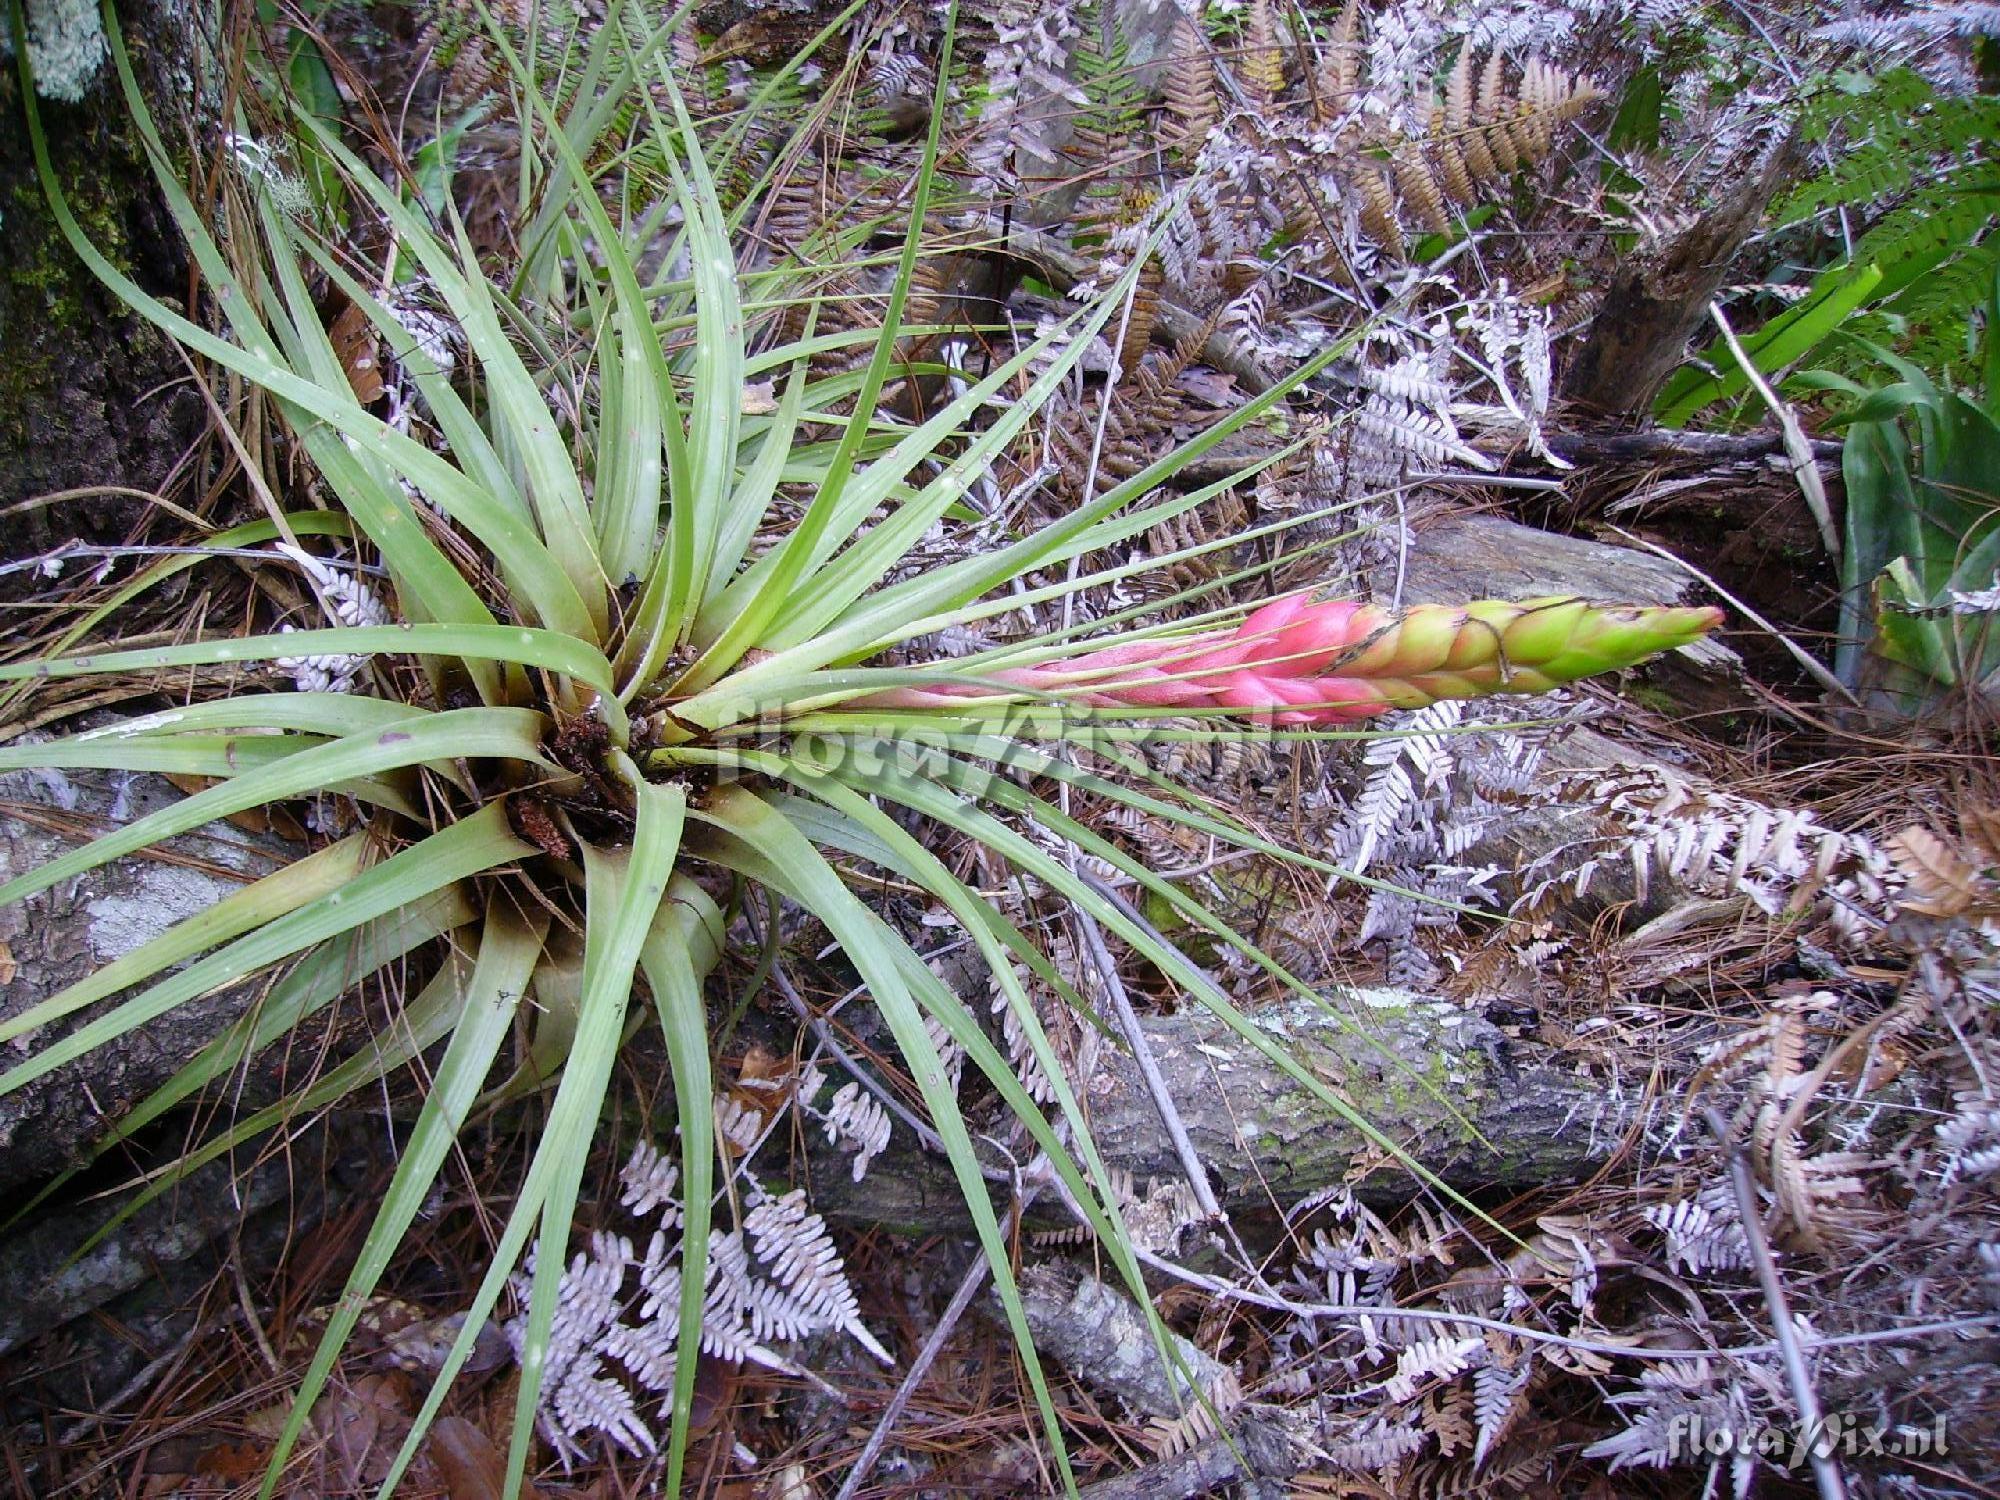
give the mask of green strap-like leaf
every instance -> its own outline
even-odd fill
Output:
[[[314,1404],[396,1248],[420,1211],[514,1021],[531,972],[540,954],[547,917],[537,912],[519,915],[501,906],[489,912],[482,928],[476,966],[466,987],[463,1008],[379,1209],[296,1396],[266,1472],[260,1495],[270,1500]],[[468,1318],[468,1326],[476,1338],[480,1325]]]
[[[474,708],[434,714],[383,729],[374,729],[310,749],[207,789],[98,838],[0,886],[0,905],[19,900],[67,879],[229,814],[397,768],[437,760],[491,757],[548,766],[539,747],[547,719],[531,710]]]
[[[340,887],[274,919],[70,1033],[0,1076],[2,1096],[198,996],[230,983],[419,900],[459,880],[536,852],[510,831],[502,804],[495,803],[371,868]]]
[[[1180,949],[1137,922],[1061,862],[991,814],[952,795],[969,770],[946,757],[932,757],[922,774],[894,774],[857,759],[840,768],[840,778],[856,789],[897,801],[1001,853],[1010,863],[1052,887],[1148,959],[1270,1061],[1376,1145],[1450,1199],[1490,1223],[1488,1216],[1414,1160],[1409,1152],[1312,1074],[1236,1007]],[[1317,1002],[1317,993],[1198,902],[1074,820],[1006,780],[977,775],[980,795],[1031,818],[1086,853],[1115,865],[1183,917],[1244,954],[1295,993]],[[1469,1120],[1464,1125],[1472,1139],[1481,1139]],[[1413,1081],[1437,1094],[1435,1087],[1419,1077]]]
[[[284,369],[280,349],[256,318],[254,302],[235,280],[227,261],[177,179],[132,70],[115,15],[107,11],[102,19],[126,98],[162,192],[204,274],[228,311],[241,345],[217,337],[151,296],[103,256],[77,224],[49,160],[37,103],[31,86],[22,95],[38,172],[57,225],[79,258],[125,305],[191,348],[270,390],[286,401],[318,468],[335,486],[353,518],[379,550],[403,593],[405,613],[461,623],[487,623],[492,617],[473,590],[425,534],[407,500],[398,492],[355,481],[355,461],[339,440],[309,419],[316,415],[357,440],[398,441],[448,470],[435,456],[362,411],[346,387],[327,392]]]
[[[895,951],[900,942],[859,901],[815,848],[770,805],[742,787],[724,787],[691,814],[728,837],[715,856],[747,876],[795,898],[825,924],[855,966],[902,1053],[947,1153],[978,1233],[1045,1424],[1064,1472],[1066,1488],[1074,1487],[1060,1429],[1011,1268],[1008,1245],[993,1210],[967,1128]]]
[[[430,941],[473,921],[475,914],[468,890],[461,884],[440,889],[336,939],[321,944],[296,963],[249,1012],[200,1051],[193,1060],[120,1119],[106,1137],[92,1148],[92,1160],[149,1124],[199,1090],[232,1074],[247,1057],[255,1057],[335,1000]]]
[[[685,876],[675,875],[641,956],[661,1025],[672,1073],[679,1125],[683,1215],[678,1327],[665,1493],[680,1494],[698,1361],[691,1355],[700,1345],[714,1176],[714,1094],[702,981],[719,956],[727,922],[706,892]]]
[[[357,833],[291,863],[173,925],[161,935],[111,961],[53,995],[16,1014],[0,1020],[0,1043],[7,1043],[128,988],[345,886],[365,868],[369,840]]]
[[[571,1052],[521,1188],[493,1252],[491,1264],[467,1310],[464,1328],[447,1356],[379,1492],[386,1500],[404,1473],[539,1222],[542,1240],[521,1354],[521,1382],[504,1492],[510,1499],[520,1492],[574,1205],[617,1050],[638,957],[666,891],[679,848],[685,798],[679,787],[646,785],[630,772],[638,804],[631,849],[607,854],[586,846],[585,969],[581,1010]]]
[[[429,710],[402,702],[359,695],[305,692],[250,693],[246,692],[121,719],[38,747],[46,750],[56,744],[88,745],[137,737],[169,739],[179,735],[213,731],[263,729],[339,737],[426,716]],[[30,747],[14,746],[1,753],[26,752]]]

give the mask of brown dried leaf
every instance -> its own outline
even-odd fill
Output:
[[[499,1500],[504,1492],[505,1452],[478,1424],[459,1416],[441,1416],[434,1421],[427,1438],[427,1451],[450,1500]],[[524,1483],[521,1493],[523,1500],[541,1500],[543,1493],[531,1483]]]
[[[2000,807],[1979,806],[1965,809],[1961,814],[1962,834],[1971,849],[1990,863],[2000,863]]]
[[[349,301],[327,327],[328,338],[356,397],[363,405],[371,405],[383,395],[384,387],[379,358],[380,344],[373,325],[360,305]]]
[[[1912,824],[1889,839],[1889,847],[1898,868],[1908,882],[1909,892],[1900,903],[1904,910],[1943,919],[1964,914],[1979,898],[1979,871],[1930,830]]]

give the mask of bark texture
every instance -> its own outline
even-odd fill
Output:
[[[1295,1002],[1264,1009],[1253,1018],[1264,1034],[1347,1103],[1352,1114],[1331,1107],[1207,1012],[1142,1019],[1144,1036],[1224,1209],[1254,1216],[1350,1179],[1364,1160],[1383,1163],[1354,1184],[1359,1197],[1384,1206],[1407,1201],[1421,1184],[1352,1122],[1371,1121],[1418,1163],[1462,1192],[1510,1192],[1578,1179],[1604,1163],[1638,1121],[1639,1100],[1616,1097],[1571,1071],[1538,1062],[1532,1049],[1515,1051],[1495,1027],[1449,1003],[1384,989],[1335,992],[1325,1008]],[[860,1183],[852,1182],[846,1158],[829,1146],[815,1145],[813,1203],[827,1217],[923,1232],[962,1228],[970,1222],[949,1165],[923,1154],[900,1129]],[[1144,1183],[1180,1176],[1179,1157],[1133,1056],[1107,1046],[1098,1076],[1085,1084],[1081,1099],[1106,1165]],[[1029,1216],[1040,1225],[1061,1226],[1068,1222],[1046,1197]]]
[[[36,898],[0,908],[0,942],[8,956],[0,991],[0,1018],[17,1015],[272,870],[299,852],[281,841],[220,824],[171,840],[156,855],[120,860],[58,885]],[[258,987],[233,986],[183,1006],[0,1099],[0,1189],[28,1183],[72,1164],[107,1125],[173,1074],[242,1012]],[[86,771],[65,773],[15,773],[0,778],[0,882],[38,866],[94,835],[179,800],[179,794],[157,777]],[[115,997],[6,1047],[0,1060],[10,1067],[125,997]]]
[[[1746,175],[1734,191],[1656,253],[1627,258],[1607,288],[1584,345],[1565,374],[1564,396],[1605,416],[1630,417],[1645,412],[1668,375],[1682,363],[1688,345],[1743,244],[1756,229],[1774,193],[1796,163],[1796,138],[1773,152],[1761,171]]]
[[[25,111],[10,58],[2,64],[11,86],[0,90],[0,329],[5,331],[8,358],[0,364],[0,505],[56,491],[100,486],[158,489],[201,427],[202,405],[185,380],[186,368],[166,338],[124,307],[75,256],[50,212],[32,155]],[[103,254],[146,290],[170,301],[186,294],[186,262],[179,236],[159,197],[115,76],[107,63],[77,102],[37,100],[55,172],[79,225]],[[154,0],[120,6],[128,35],[147,38],[138,69],[168,142],[187,140],[185,117],[193,100],[193,56],[198,14]],[[19,557],[77,537],[119,541],[144,513],[141,504],[123,496],[92,496],[8,518],[0,550]]]

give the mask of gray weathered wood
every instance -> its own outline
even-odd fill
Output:
[[[226,824],[218,824],[166,842],[158,853],[115,861],[23,902],[0,907],[0,935],[15,970],[0,988],[0,1018],[18,1015],[303,852]],[[74,1163],[111,1122],[161,1084],[245,1010],[257,986],[239,985],[199,998],[0,1098],[0,1188],[26,1183]],[[34,869],[96,835],[180,800],[180,794],[159,777],[98,771],[15,773],[0,778],[0,882]],[[11,1067],[125,997],[117,996],[7,1047],[3,1061]]]
[[[1334,1109],[1207,1012],[1145,1018],[1142,1029],[1224,1208],[1235,1214],[1282,1208],[1343,1180],[1378,1148],[1354,1120],[1369,1120],[1427,1170],[1464,1192],[1507,1192],[1577,1180],[1605,1162],[1638,1119],[1639,1100],[1615,1095],[1506,1041],[1494,1026],[1450,1003],[1385,989],[1337,991],[1322,1008],[1298,1001],[1260,1010],[1254,1020],[1265,1036],[1349,1106]],[[827,1217],[928,1232],[968,1224],[958,1185],[945,1163],[921,1153],[899,1127],[889,1152],[875,1161],[861,1183],[852,1183],[845,1156],[822,1143],[814,1146],[814,1204]],[[1178,1175],[1177,1155],[1132,1057],[1108,1046],[1100,1054],[1100,1071],[1080,1089],[1095,1140],[1108,1166],[1144,1182]],[[1354,1183],[1359,1196],[1385,1205],[1408,1200],[1421,1185],[1385,1152],[1381,1168]],[[1038,1205],[1040,1223],[1066,1222]]]

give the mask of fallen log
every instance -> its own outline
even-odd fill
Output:
[[[28,900],[0,908],[0,979],[0,1019],[19,1015],[304,852],[281,838],[218,823],[167,841],[148,854],[115,861]],[[0,1189],[22,1185],[74,1164],[111,1123],[161,1084],[240,1015],[260,988],[254,983],[231,986],[183,1005],[0,1098]],[[12,773],[0,779],[0,883],[34,869],[96,835],[180,800],[180,793],[156,776],[102,771]],[[116,1005],[124,996],[116,996],[8,1046],[5,1061],[10,1066]]]
[[[1146,1042],[1222,1205],[1234,1215],[1284,1209],[1323,1189],[1351,1181],[1362,1199],[1385,1207],[1410,1200],[1423,1186],[1362,1124],[1459,1192],[1506,1194],[1578,1180],[1605,1164],[1642,1117],[1639,1099],[1610,1093],[1451,1003],[1387,989],[1333,991],[1320,1005],[1298,1000],[1257,1011],[1252,1024],[1346,1105],[1333,1107],[1207,1011],[1141,1019]],[[828,1218],[922,1232],[964,1228],[970,1223],[953,1171],[899,1131],[858,1184],[839,1150],[816,1140],[810,1158],[814,1207]],[[1141,1183],[1179,1176],[1179,1157],[1134,1056],[1106,1046],[1097,1072],[1079,1091],[1106,1166]],[[1067,1216],[1048,1197],[1030,1213],[1031,1224],[1066,1228]],[[986,1143],[986,1160],[1004,1168],[1006,1157]]]

